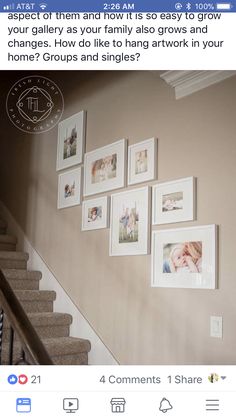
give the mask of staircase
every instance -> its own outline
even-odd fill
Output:
[[[88,365],[88,353],[91,348],[90,341],[83,339],[70,337],[70,326],[72,322],[72,316],[64,313],[57,313],[53,311],[53,303],[57,297],[55,291],[47,291],[39,290],[39,283],[42,276],[39,271],[27,271],[28,254],[23,252],[17,252],[16,247],[17,241],[15,237],[6,234],[7,226],[5,222],[0,218],[0,267],[13,290],[29,318],[34,328],[35,328],[54,364],[61,365]],[[3,339],[2,364],[7,364],[8,361],[7,344],[10,338],[10,326],[6,316],[4,320]],[[13,360],[19,358],[21,347],[17,335],[14,342],[14,355]]]

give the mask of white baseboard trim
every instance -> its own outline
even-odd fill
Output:
[[[12,234],[16,236],[18,241],[17,246],[17,250],[27,252],[29,255],[28,269],[33,270],[37,270],[42,272],[42,278],[40,282],[40,289],[49,290],[53,290],[57,293],[57,297],[54,303],[54,310],[57,312],[63,312],[71,314],[73,317],[73,322],[70,329],[70,336],[84,338],[90,340],[91,344],[91,350],[89,354],[89,365],[117,365],[118,363],[99,337],[70,298],[52,273],[36,250],[33,247],[23,231],[12,215],[3,203],[0,200],[0,213],[2,217],[8,224],[8,231]]]

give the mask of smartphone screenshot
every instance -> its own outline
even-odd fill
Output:
[[[236,375],[236,289],[235,244],[236,110],[236,2],[155,1],[150,0],[103,2],[91,0],[12,2],[0,0],[1,41],[0,72],[1,107],[0,160],[0,417],[6,419],[71,418],[183,419],[236,418]]]

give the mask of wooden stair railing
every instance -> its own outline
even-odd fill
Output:
[[[17,334],[20,340],[22,348],[20,357],[14,364],[23,364],[46,365],[52,365],[53,363],[37,333],[33,327],[27,315],[22,307],[8,282],[5,277],[1,269],[0,270],[0,343],[0,366],[2,360],[4,315],[6,314],[11,327],[10,328],[9,351],[8,355],[9,365],[13,365],[14,340],[15,333]],[[27,360],[26,357],[26,352],[27,354]]]

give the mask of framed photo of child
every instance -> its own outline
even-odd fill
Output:
[[[84,183],[84,196],[87,196],[100,193],[107,191],[124,187],[126,179],[126,164],[127,144],[127,140],[123,139],[89,152],[85,154]]]
[[[152,224],[156,225],[187,221],[194,220],[196,216],[195,206],[196,208],[196,178],[192,177],[180,179],[174,181],[158,183],[152,187]]]
[[[135,144],[128,147],[128,184],[131,185],[156,179],[157,167],[157,139],[151,138]]]
[[[58,176],[58,209],[69,207],[77,205],[80,205],[81,201],[81,167],[62,173]]]
[[[151,267],[152,269],[151,282],[152,287],[192,288],[209,289],[215,289],[217,284],[217,225],[207,225],[201,226],[178,229],[152,231],[152,246]]]
[[[109,252],[110,256],[139,255],[149,254],[150,248],[149,250],[150,236],[150,219],[149,215],[150,207],[150,187],[144,187],[139,189],[129,190],[115,194],[111,196],[111,217],[110,240],[110,245]]]
[[[85,142],[85,133],[86,111],[80,111],[80,112],[62,121],[58,125],[58,133],[57,156],[57,171],[76,165],[81,164],[83,161]]]
[[[82,231],[95,230],[100,229],[107,228],[109,223],[109,197],[105,196],[106,197],[102,197],[90,200],[83,201],[82,206]]]

